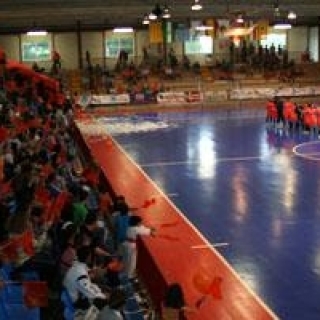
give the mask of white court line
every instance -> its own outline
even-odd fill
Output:
[[[177,193],[171,193],[167,194],[167,197],[174,198],[172,197],[177,197],[180,195]]]
[[[190,165],[188,164],[195,165],[200,164],[203,162],[201,161],[175,161],[169,162],[171,161],[165,162],[159,162],[143,164],[138,164],[142,167],[147,167],[166,166],[185,165]],[[236,157],[222,158],[216,159],[212,162],[218,162],[237,161],[249,161],[262,159],[264,157],[258,156],[250,156],[248,157]]]
[[[221,243],[211,243],[199,245],[195,245],[191,246],[191,249],[207,249],[213,247],[215,248],[220,247],[229,246],[230,244],[231,243],[223,242]]]
[[[320,160],[319,157],[316,157],[320,154],[318,153],[304,153],[299,152],[299,149],[305,147],[303,146],[316,145],[320,143],[320,141],[309,141],[311,142],[306,142],[299,144],[295,146],[294,146],[292,150],[295,155],[304,159],[315,161],[319,161]]]
[[[177,193],[169,193],[165,195],[168,197],[176,197],[180,195]],[[152,195],[149,197],[154,198],[161,198],[164,196],[160,194],[161,195]]]

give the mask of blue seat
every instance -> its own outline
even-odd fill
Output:
[[[3,270],[1,268],[0,273],[0,277],[5,281],[6,281],[5,285],[0,292],[0,302],[7,304],[7,303],[11,303],[16,304],[14,303],[22,304],[23,302],[23,291],[21,283],[10,283],[10,281]],[[1,316],[0,319],[2,319]]]
[[[0,270],[1,273],[0,273],[4,280],[11,280],[11,273],[14,269],[12,265],[13,264],[8,263],[6,264],[4,264]],[[20,274],[22,274],[22,279],[27,281],[38,280],[39,280],[39,276],[36,271],[24,271]]]
[[[21,284],[11,284],[9,283],[5,285],[1,293],[1,297],[5,303],[6,304],[23,304],[23,289]]]
[[[34,308],[30,309],[28,308],[23,304],[11,304],[5,303],[2,301],[0,301],[0,319],[3,320],[40,320],[40,309],[38,308]]]
[[[67,290],[65,289],[63,289],[61,295],[61,300],[64,306],[64,316],[65,320],[72,320],[74,319],[75,309],[71,298]]]

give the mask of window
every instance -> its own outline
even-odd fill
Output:
[[[111,36],[106,39],[106,57],[110,57],[115,58],[113,57],[118,57],[121,50],[125,50],[129,55],[133,55],[134,53],[134,40],[133,36]]]
[[[187,55],[192,54],[212,54],[213,52],[213,41],[211,36],[208,36],[203,35],[193,38],[191,38],[187,41],[185,43],[185,52]]]
[[[265,46],[269,48],[270,48],[273,44],[276,48],[280,46],[282,48],[286,47],[286,34],[284,33],[271,33],[267,35],[266,38],[261,40],[261,45],[265,47]]]
[[[51,60],[51,50],[49,42],[45,40],[43,40],[36,42],[37,41],[27,42],[23,42],[22,45],[22,60],[27,62],[30,61],[46,61]]]

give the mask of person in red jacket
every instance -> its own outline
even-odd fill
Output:
[[[289,97],[288,99],[284,101],[284,110],[283,110],[285,122],[285,127],[286,129],[290,129],[294,128],[294,126],[297,120],[297,119],[294,109],[295,111],[295,106],[291,99]]]
[[[275,126],[277,122],[278,118],[278,113],[275,99],[272,99],[268,100],[266,107],[267,108],[267,112],[266,121],[270,123]]]
[[[269,99],[267,102],[266,107],[266,123],[269,124],[274,123],[277,116],[275,113],[276,109],[276,107],[275,103],[273,99]]]
[[[312,137],[316,135],[317,127],[317,119],[315,111],[315,109],[310,103],[306,105],[303,112],[303,122],[307,130],[308,129],[309,129],[310,135],[310,137]]]

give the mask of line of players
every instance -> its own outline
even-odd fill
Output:
[[[286,98],[282,99],[279,97],[275,97],[267,101],[266,106],[266,122],[276,128],[281,128],[291,130],[296,130],[300,132],[307,130],[309,131],[311,136],[314,136],[318,138],[318,134],[320,129],[320,107],[312,103],[298,104],[292,101],[291,98]]]

